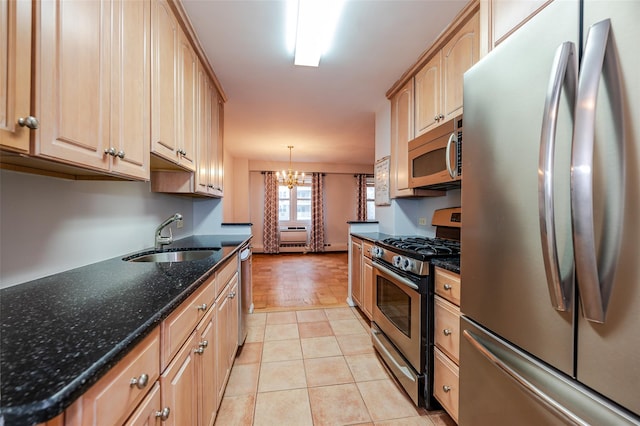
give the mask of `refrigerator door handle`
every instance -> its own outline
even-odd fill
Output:
[[[455,133],[452,133],[449,138],[446,147],[446,164],[447,170],[451,178],[453,179],[457,177],[457,169],[456,167],[455,171],[451,165],[451,155],[450,157],[451,145],[455,142],[457,142],[457,137]]]
[[[471,345],[475,349],[480,353],[497,368],[502,371],[525,391],[566,423],[573,425],[582,425],[586,426],[590,424],[585,421],[569,410],[558,401],[554,399],[533,383],[525,376],[503,359],[507,355],[501,354],[496,354],[499,350],[492,345],[468,330],[463,330],[463,336]]]
[[[554,193],[554,165],[556,138],[556,131],[561,94],[564,85],[570,104],[570,109],[573,116],[577,86],[578,69],[574,42],[564,42],[558,47],[554,59],[545,102],[540,141],[538,184],[538,198],[541,242],[548,288],[552,305],[556,310],[565,312],[571,310],[573,299],[573,285],[574,277],[572,264],[571,271],[563,278],[560,269],[555,224]]]
[[[597,97],[601,76],[604,72],[612,105],[617,135],[611,135],[613,145],[611,151],[616,152],[620,160],[620,167],[608,172],[620,185],[609,185],[618,194],[624,194],[624,162],[625,128],[619,66],[616,51],[610,36],[610,20],[606,19],[591,26],[587,36],[578,86],[577,103],[572,154],[571,179],[571,212],[574,229],[574,248],[577,276],[584,317],[591,322],[604,323],[613,284],[614,272],[620,249],[624,203],[623,197],[607,203],[607,208],[614,208],[615,212],[608,211],[607,226],[600,245],[600,260],[597,255],[594,226],[593,189],[593,181],[595,130]]]

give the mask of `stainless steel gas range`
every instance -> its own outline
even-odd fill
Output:
[[[433,291],[432,268],[429,261],[433,258],[452,257],[460,256],[460,208],[437,210],[431,223],[437,226],[436,237],[398,237],[377,241],[373,249],[374,283],[374,295],[372,333],[372,341],[374,347],[386,365],[416,405],[429,409],[440,408],[433,396]]]

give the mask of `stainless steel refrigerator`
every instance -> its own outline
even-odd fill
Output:
[[[464,129],[462,205],[464,220],[461,238],[461,274],[460,425],[640,424],[640,0],[555,0],[475,65],[464,76]]]

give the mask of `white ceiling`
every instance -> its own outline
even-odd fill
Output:
[[[293,162],[324,162],[338,164],[374,164],[375,113],[386,103],[385,93],[432,43],[447,25],[464,6],[468,0],[346,0],[331,51],[322,57],[319,68],[293,66],[293,56],[286,51],[285,32],[286,1],[282,0],[181,0],[206,54],[228,98],[225,108],[225,147],[235,157],[253,160],[288,161],[288,145],[293,145]]]

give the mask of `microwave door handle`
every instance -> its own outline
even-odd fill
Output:
[[[457,141],[457,137],[455,133],[452,133],[449,138],[446,147],[446,167],[449,174],[452,179],[453,179],[457,177],[457,167],[454,171],[454,169],[451,164],[451,158],[450,153],[452,144]]]
[[[578,88],[571,171],[571,209],[574,228],[574,244],[576,268],[584,318],[591,322],[604,323],[612,289],[615,267],[620,250],[624,205],[624,149],[626,142],[624,110],[618,60],[610,33],[610,20],[606,19],[591,26],[587,35]],[[615,121],[616,134],[607,136],[611,143],[607,148],[611,155],[618,155],[620,165],[614,170],[608,170],[607,199],[605,206],[605,228],[600,245],[600,260],[597,255],[594,229],[593,190],[593,167],[597,97],[599,84],[603,70],[613,111],[611,115]]]
[[[564,85],[570,103],[570,107],[573,114],[577,80],[577,59],[575,53],[575,45],[571,42],[564,42],[557,48],[553,63],[545,102],[540,141],[538,184],[538,199],[541,243],[548,288],[552,305],[556,310],[565,312],[571,310],[573,287],[573,264],[570,272],[563,278],[560,268],[555,223],[554,194],[554,163],[558,114],[562,90]]]

